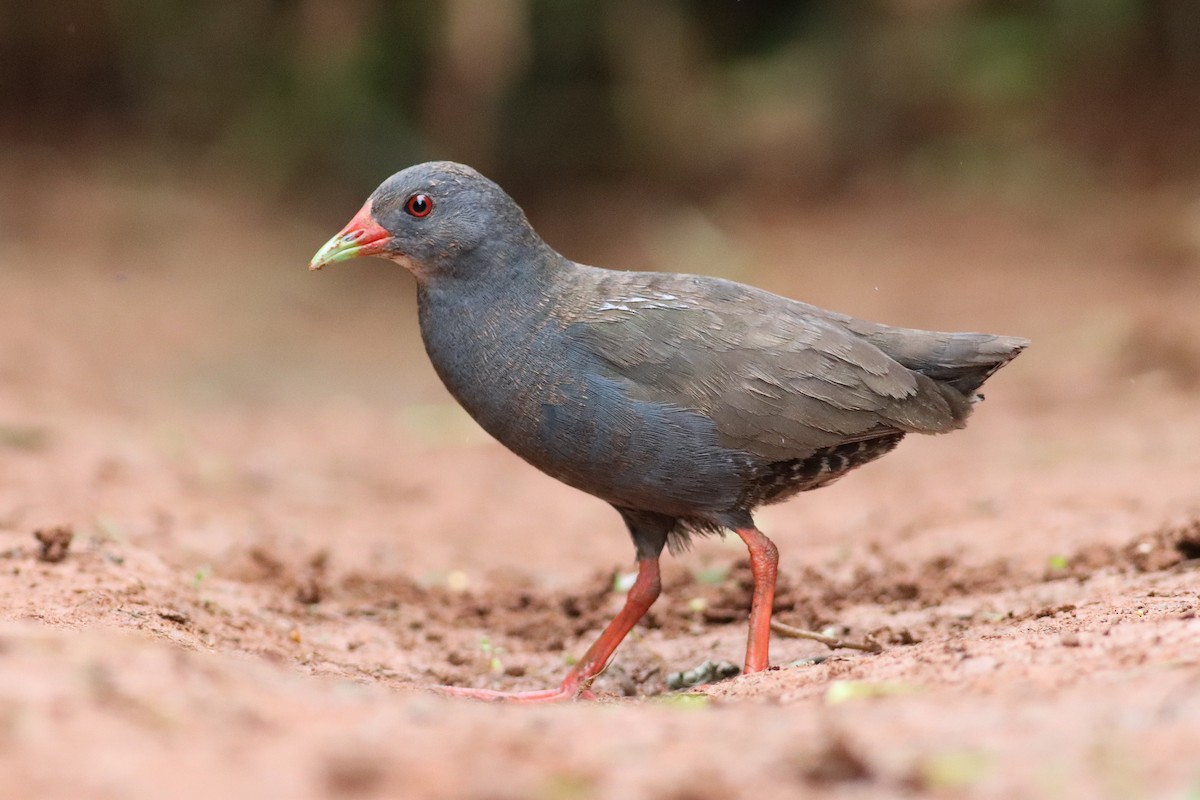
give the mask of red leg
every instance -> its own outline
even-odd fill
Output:
[[[770,624],[777,576],[778,550],[772,541],[755,528],[744,528],[736,531],[748,547],[754,584],[750,614],[748,640],[745,659],[744,674],[765,670],[769,664],[769,648]]]
[[[661,584],[658,557],[639,559],[637,578],[628,593],[622,609],[568,674],[558,689],[526,692],[510,692],[452,687],[438,687],[439,691],[449,694],[487,700],[511,700],[519,702],[539,702],[576,699],[595,699],[589,689],[590,684],[605,668],[614,651],[632,628],[642,618],[661,593]]]

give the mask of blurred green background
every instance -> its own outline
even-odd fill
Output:
[[[319,0],[0,0],[0,418],[89,407],[172,412],[180,405],[310,404],[351,397],[392,409],[398,401],[450,407],[417,337],[411,276],[380,261],[309,275],[307,261],[387,175],[421,159],[465,160],[506,186],[553,247],[578,260],[603,266],[717,274],[859,316],[919,327],[993,330],[1029,336],[1039,344],[1005,378],[1028,374],[1045,397],[1118,395],[1132,376],[1156,370],[1181,386],[1197,386],[1193,298],[1200,279],[1200,3],[1191,0]]]
[[[705,195],[717,181],[730,191],[751,188],[820,197],[865,178],[967,182],[1051,180],[1067,184],[1111,179],[1140,185],[1193,179],[1200,167],[1200,4],[1189,0],[516,0],[213,0],[6,0],[0,6],[0,139],[52,148],[114,149],[224,174],[236,173],[279,197],[348,203],[400,166],[434,157],[466,161],[531,198],[566,181],[631,183],[680,197]]]

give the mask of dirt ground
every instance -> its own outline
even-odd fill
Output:
[[[993,330],[1032,337],[1035,346],[995,378],[967,431],[912,441],[834,486],[764,510],[758,519],[783,553],[777,619],[883,645],[878,655],[775,636],[771,671],[671,692],[672,675],[743,658],[749,570],[739,541],[708,540],[664,564],[665,595],[595,685],[601,701],[529,708],[446,699],[427,691],[434,684],[537,689],[554,685],[618,606],[633,550],[613,510],[532,470],[491,441],[445,396],[419,348],[410,279],[380,261],[307,274],[307,258],[345,219],[283,210],[242,191],[168,172],[66,160],[48,152],[0,160],[0,687],[0,785],[4,798],[321,797],[668,798],[925,795],[1188,798],[1200,796],[1200,321],[1200,205],[1185,193],[984,196],[865,188],[824,207],[780,203],[656,209],[629,220],[620,194],[555,204],[533,217],[553,244],[591,263],[719,273],[862,316],[925,327]]]

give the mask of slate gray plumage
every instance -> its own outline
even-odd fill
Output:
[[[621,272],[580,265],[554,251],[537,235],[516,203],[495,184],[464,165],[436,161],[403,170],[382,184],[352,223],[316,256],[313,267],[355,255],[378,254],[408,267],[417,278],[420,326],[429,357],[450,392],[492,436],[530,463],[556,478],[613,504],[629,527],[640,560],[656,559],[665,545],[683,546],[691,533],[753,529],[753,508],[834,482],[847,472],[892,450],[907,433],[944,433],[964,426],[983,382],[1027,346],[1025,339],[977,333],[942,333],[894,327],[855,319],[720,278],[649,272]],[[422,216],[410,206],[419,197]]]

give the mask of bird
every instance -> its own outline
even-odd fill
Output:
[[[501,187],[467,165],[437,160],[408,167],[384,180],[345,227],[319,249],[309,269],[366,256],[378,256],[406,268],[416,279],[420,331],[430,362],[450,393],[491,436],[540,471],[609,503],[621,516],[634,544],[638,572],[622,608],[556,688],[514,692],[439,686],[444,692],[479,699],[536,702],[595,698],[590,688],[624,638],[661,594],[660,557],[665,548],[678,553],[697,535],[736,533],[748,548],[753,584],[743,672],[760,672],[769,666],[770,621],[778,569],[778,549],[753,521],[756,508],[829,485],[850,471],[889,453],[907,434],[939,434],[962,428],[978,400],[980,385],[1030,344],[1024,338],[982,333],[948,333],[889,326],[841,314],[718,277],[660,272],[611,270],[580,264],[558,253],[539,236],[518,204]]]

